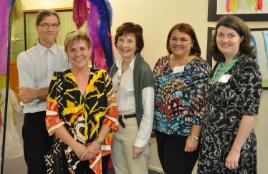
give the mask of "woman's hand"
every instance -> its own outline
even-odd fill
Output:
[[[240,156],[240,152],[239,150],[235,150],[232,148],[229,153],[227,157],[225,162],[225,166],[229,169],[235,169],[239,167],[238,163],[239,161]]]
[[[189,138],[187,138],[185,147],[184,151],[187,152],[192,152],[196,150],[198,145],[198,140],[193,139],[191,136],[191,135],[187,137]]]
[[[95,156],[100,150],[100,146],[101,147],[99,143],[96,141],[94,141],[90,143],[86,148],[86,149],[81,157],[81,160],[89,160]]]
[[[136,158],[137,157],[143,152],[144,148],[140,147],[138,147],[134,146],[133,149],[133,158]]]

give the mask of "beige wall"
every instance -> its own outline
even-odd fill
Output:
[[[71,7],[73,3],[73,0],[21,0],[25,8],[25,10],[38,9],[45,9],[56,8]]]
[[[138,23],[142,25],[144,29],[145,47],[142,53],[152,68],[158,57],[167,54],[165,46],[166,42],[166,37],[169,30],[175,23],[184,22],[191,24],[195,30],[201,47],[203,59],[206,57],[207,37],[207,27],[215,26],[215,22],[207,22],[208,1],[199,0],[146,0],[110,0],[113,10],[113,20],[112,33],[114,34],[115,29],[123,22],[130,21]],[[268,140],[267,136],[268,128],[268,119],[267,115],[268,111],[267,103],[268,97],[268,91],[264,91],[262,96],[260,109],[259,111],[259,115],[256,126],[256,131],[258,139],[258,174],[268,174],[268,167],[267,163],[268,159]],[[35,8],[44,8],[44,4],[48,5],[49,4],[48,0],[42,3],[44,1],[37,2],[37,0],[23,0],[28,3],[24,5],[34,5],[34,7],[27,6],[28,9]],[[152,141],[153,156],[151,164],[155,167],[160,166],[156,159],[155,142]],[[267,22],[248,22],[250,27],[267,27]],[[63,7],[72,6],[72,0],[62,0]],[[56,0],[50,0],[51,2],[56,2]],[[60,0],[57,0],[58,3]]]

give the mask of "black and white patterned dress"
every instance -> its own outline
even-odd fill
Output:
[[[258,114],[259,103],[262,89],[261,81],[261,74],[258,65],[254,59],[248,58],[242,55],[237,59],[239,59],[227,73],[231,75],[231,76],[227,83],[218,82],[213,84],[210,83],[207,88],[206,99],[206,108],[203,128],[202,131],[201,146],[198,167],[198,174],[256,174],[256,137],[254,131],[252,131],[241,150],[239,164],[239,168],[234,170],[230,170],[225,167],[225,161],[233,143],[239,128],[240,121],[244,115],[254,116]]]

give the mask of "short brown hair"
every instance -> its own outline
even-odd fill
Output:
[[[196,35],[194,30],[191,25],[190,25],[186,23],[181,23],[174,25],[170,30],[168,34],[166,45],[167,50],[170,55],[172,52],[170,48],[169,49],[169,44],[172,32],[175,30],[177,30],[181,32],[185,33],[190,36],[191,40],[192,38],[193,45],[190,51],[190,55],[194,55],[199,56],[201,55],[201,51]]]
[[[117,45],[118,39],[119,37],[124,35],[127,34],[134,34],[134,35],[136,39],[136,53],[140,53],[142,50],[144,46],[143,34],[143,30],[141,26],[138,24],[136,24],[131,22],[130,22],[123,23],[123,24],[117,28],[115,38],[115,45]]]
[[[36,26],[40,25],[40,24],[44,19],[45,17],[50,16],[56,16],[58,20],[58,24],[60,24],[60,19],[57,13],[53,10],[43,10],[39,12],[36,18],[36,23],[35,21]]]
[[[91,48],[92,43],[90,38],[86,32],[82,31],[73,31],[68,33],[67,34],[65,38],[64,45],[64,46],[66,53],[68,48],[68,47],[73,44],[74,41],[81,40],[85,41],[89,49],[90,48]]]

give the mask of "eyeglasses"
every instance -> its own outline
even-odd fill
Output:
[[[47,29],[51,27],[53,29],[55,29],[59,27],[59,24],[57,23],[50,24],[48,23],[43,23],[38,25],[46,29]]]

